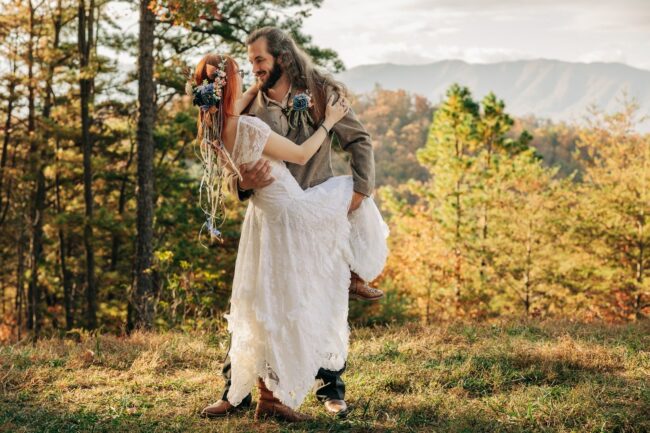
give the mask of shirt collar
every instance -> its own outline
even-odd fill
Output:
[[[263,100],[267,107],[269,104],[273,104],[281,107],[282,108],[287,107],[288,105],[289,98],[291,97],[293,90],[292,85],[290,85],[289,89],[285,96],[281,102],[275,101],[276,100],[270,98],[266,93],[267,92],[260,92],[262,95]]]

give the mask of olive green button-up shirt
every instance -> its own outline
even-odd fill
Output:
[[[333,127],[331,133],[336,134],[342,149],[351,155],[350,161],[355,191],[366,196],[372,195],[375,183],[375,172],[374,157],[371,138],[352,110]],[[283,100],[279,102],[270,98],[263,92],[259,92],[254,100],[248,108],[248,114],[256,116],[268,124],[273,131],[298,144],[302,144],[314,131],[312,127],[308,126],[306,136],[301,125],[294,129],[290,129],[288,119],[283,110],[287,107],[289,100],[294,97],[294,92],[291,88]],[[304,189],[318,185],[333,176],[333,171],[331,161],[331,136],[328,136],[313,157],[304,166],[287,162],[287,167],[300,185]],[[237,177],[232,177],[229,181],[231,191],[237,191]],[[252,191],[239,191],[239,198],[243,200],[251,195]]]

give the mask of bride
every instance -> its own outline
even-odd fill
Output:
[[[343,368],[348,352],[348,292],[351,268],[367,281],[373,280],[382,270],[387,256],[386,237],[388,231],[372,199],[365,199],[359,209],[348,216],[353,187],[352,176],[337,176],[306,190],[302,189],[283,162],[305,164],[317,151],[331,129],[349,111],[348,102],[344,97],[329,96],[323,121],[301,146],[273,132],[267,124],[255,117],[238,115],[257,93],[255,85],[243,95],[239,66],[230,56],[209,53],[197,65],[190,90],[194,104],[200,106],[198,139],[204,164],[203,184],[208,216],[207,228],[218,237],[217,219],[223,212],[221,181],[227,171],[236,171],[240,165],[253,163],[263,157],[270,161],[274,183],[256,191],[249,202],[242,228],[235,269],[230,312],[226,317],[231,335],[232,384],[228,393],[228,401],[236,407],[256,383],[260,393],[254,419],[273,416],[289,421],[302,421],[308,417],[296,411],[311,388],[319,368],[336,371]]]

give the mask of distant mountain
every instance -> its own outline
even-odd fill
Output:
[[[642,114],[650,114],[650,71],[642,70],[618,63],[574,63],[552,60],[531,60],[513,61],[488,64],[471,64],[457,60],[448,60],[424,65],[404,65],[382,64],[358,66],[338,74],[338,78],[356,93],[369,92],[377,83],[386,89],[403,89],[426,96],[435,104],[444,97],[446,89],[455,82],[470,88],[477,100],[491,91],[506,102],[508,113],[519,116],[530,114],[555,120],[580,120],[587,112],[587,107],[592,104],[609,111],[621,108],[617,102],[625,91],[640,104]],[[644,131],[650,130],[650,121],[641,126]]]

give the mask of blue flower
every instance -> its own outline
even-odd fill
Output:
[[[204,84],[197,86],[193,88],[193,105],[198,106],[204,111],[209,110],[213,106],[217,106],[220,98],[215,92],[215,87],[214,83],[208,83],[204,81]]]
[[[310,105],[311,99],[307,94],[303,93],[302,93],[295,96],[294,95],[292,107],[294,111],[307,111]]]
[[[200,91],[203,96],[208,96],[214,93],[214,83],[209,83],[209,84],[201,86],[200,87]]]

